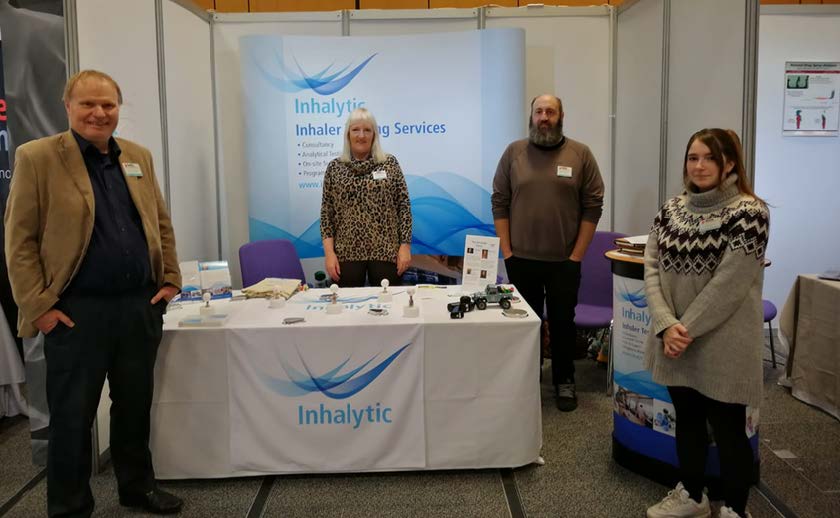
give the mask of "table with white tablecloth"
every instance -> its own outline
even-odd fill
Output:
[[[786,383],[791,387],[792,395],[805,402],[820,408],[840,420],[840,333],[840,281],[821,279],[812,274],[798,276],[780,313],[779,326],[781,334],[787,339],[790,350],[786,368]]]
[[[460,296],[460,287],[418,288],[415,297],[421,316],[409,319],[402,314],[408,299],[405,287],[390,288],[393,302],[380,302],[376,288],[341,289],[338,297],[344,312],[330,316],[321,297],[328,290],[311,290],[297,294],[281,309],[271,309],[267,300],[221,301],[211,303],[216,312],[228,314],[221,328],[179,327],[178,323],[198,311],[198,305],[186,305],[167,314],[155,371],[151,445],[157,477],[165,479],[227,477],[265,474],[516,467],[537,461],[542,443],[539,372],[539,319],[523,300],[513,306],[528,310],[525,318],[506,318],[496,305],[466,313],[463,319],[451,319],[446,305]],[[302,323],[282,324],[287,317],[305,317]]]

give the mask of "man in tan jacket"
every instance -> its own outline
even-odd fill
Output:
[[[113,137],[123,96],[116,82],[104,73],[87,70],[69,79],[63,96],[71,130],[19,146],[5,216],[5,249],[13,294],[20,310],[18,324],[22,338],[43,334],[47,370],[47,398],[51,414],[47,468],[49,516],[90,516],[95,506],[89,484],[92,457],[90,433],[106,374],[109,380],[112,403],[110,447],[122,505],[162,514],[180,511],[182,500],[157,488],[149,450],[150,410],[153,391],[153,368],[162,333],[162,317],[167,302],[179,292],[181,280],[170,218],[156,181],[150,152],[137,144]]]

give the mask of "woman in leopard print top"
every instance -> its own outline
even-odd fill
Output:
[[[378,127],[372,114],[363,107],[351,112],[345,126],[343,156],[330,161],[324,176],[320,226],[325,255],[326,270],[330,277],[342,287],[364,286],[366,277],[371,286],[379,285],[382,279],[387,278],[391,285],[398,285],[402,274],[411,262],[410,248],[412,229],[412,219],[409,196],[405,179],[396,157],[384,153],[381,147]]]

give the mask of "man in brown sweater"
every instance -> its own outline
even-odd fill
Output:
[[[495,226],[509,278],[531,307],[540,314],[545,306],[551,336],[552,372],[557,408],[563,411],[573,411],[577,406],[574,377],[575,309],[580,282],[581,262],[593,236],[602,211],[604,187],[596,160],[587,146],[563,135],[563,111],[560,99],[552,95],[542,95],[532,100],[529,138],[511,143],[501,157],[495,175],[491,200]]]

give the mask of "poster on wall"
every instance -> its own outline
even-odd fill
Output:
[[[839,136],[840,130],[840,62],[785,62],[785,85],[783,127],[783,136]]]
[[[246,159],[249,185],[249,239],[291,239],[303,261],[324,257],[319,227],[323,176],[328,164],[342,154],[345,122],[353,109],[364,107],[376,117],[382,149],[396,157],[405,176],[410,196],[413,221],[412,254],[459,255],[463,252],[466,235],[495,236],[490,201],[492,180],[500,155],[511,141],[525,137],[524,94],[524,32],[520,29],[497,29],[458,33],[365,37],[322,37],[259,35],[245,36],[240,39]]]

